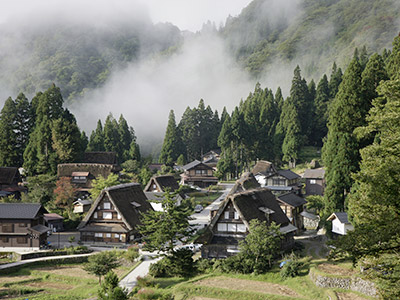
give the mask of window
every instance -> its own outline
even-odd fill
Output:
[[[227,231],[232,232],[236,232],[237,228],[237,224],[228,224],[227,229]]]
[[[2,237],[1,238],[2,242],[4,243],[8,243],[9,242],[9,238],[4,236]]]
[[[224,213],[224,217],[225,219],[229,219],[229,211],[225,211]]]
[[[19,223],[19,227],[27,227],[27,223]]]
[[[97,212],[94,212],[94,218],[98,218],[98,216]]]
[[[103,218],[106,219],[112,219],[112,213],[110,212],[103,212]]]
[[[246,226],[243,224],[237,224],[237,232],[245,233],[246,231]]]
[[[239,215],[238,212],[235,211],[234,214],[234,219],[237,220],[239,219]]]
[[[105,210],[106,209],[111,209],[111,203],[109,202],[104,202],[103,206]]]
[[[200,175],[207,175],[207,170],[195,170],[195,174]]]
[[[27,244],[27,237],[17,237],[17,243],[20,244]]]
[[[117,219],[119,219],[120,221],[121,217],[121,216],[118,212],[117,215]]]
[[[284,186],[286,185],[286,181],[285,179],[273,178],[272,181],[272,185],[275,186]]]
[[[7,233],[12,233],[14,231],[14,227],[13,224],[7,223],[5,224],[3,224],[2,227],[2,232]]]
[[[99,238],[103,237],[103,234],[102,233],[95,233],[95,237],[101,237]]]
[[[217,227],[218,231],[225,232],[227,231],[227,224],[225,223],[218,223]]]
[[[316,184],[316,180],[314,179],[310,179],[310,184]]]
[[[111,233],[106,233],[106,238],[111,238]]]
[[[116,238],[119,238],[119,234],[114,234],[115,239]]]

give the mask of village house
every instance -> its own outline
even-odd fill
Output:
[[[80,214],[88,212],[93,202],[91,200],[85,199],[79,199],[74,202],[73,201],[74,208],[73,212],[77,214]]]
[[[57,167],[57,178],[69,178],[71,182],[77,189],[77,197],[86,196],[92,187],[92,181],[100,177],[107,178],[111,174],[118,174],[121,169],[117,164],[116,156],[116,152],[86,152],[82,163],[73,163],[59,164]]]
[[[110,187],[103,190],[92,206],[87,214],[78,227],[80,234],[80,238],[82,242],[120,243],[128,243],[133,241],[139,237],[137,227],[140,223],[140,214],[153,210],[144,193],[141,188],[140,184],[136,183],[130,183]]]
[[[284,235],[281,245],[281,250],[288,250],[292,248],[294,244],[293,236],[298,229],[291,224],[289,220],[280,207],[275,197],[270,190],[265,188],[261,189],[250,190],[229,195],[220,206],[217,212],[211,221],[205,232],[196,242],[203,244],[202,249],[202,258],[224,258],[238,253],[238,248],[239,242],[244,240],[249,231],[249,222],[253,219],[264,221],[268,224],[274,222],[280,226],[280,230]]]
[[[181,185],[192,185],[204,188],[214,184],[218,183],[218,179],[213,174],[214,169],[211,167],[197,160],[196,160],[182,167],[184,172],[181,176]]]
[[[304,228],[303,216],[301,214],[304,210],[304,206],[307,202],[305,199],[293,193],[284,194],[277,196],[278,202],[282,210],[286,215],[289,219],[292,224],[298,228],[298,231]]]
[[[151,178],[144,189],[144,192],[157,192],[162,193],[167,191],[174,192],[179,189],[179,185],[176,179],[171,175],[156,175]]]
[[[201,160],[202,162],[216,170],[216,168],[217,164],[220,159],[221,151],[221,149],[213,149],[215,150],[210,150],[210,151],[202,155]]]
[[[64,230],[64,227],[63,222],[64,218],[61,216],[55,213],[45,213],[44,216],[45,225],[49,228],[51,232],[59,232]]]
[[[49,228],[44,225],[44,219],[43,214],[48,212],[41,206],[43,205],[36,203],[0,203],[0,248],[20,248],[26,250],[37,250],[41,247],[47,245],[47,233]]]
[[[332,233],[336,234],[337,235],[346,235],[348,231],[350,231],[354,229],[353,225],[349,222],[347,213],[345,212],[335,212],[329,216],[327,220],[332,222]]]
[[[289,170],[277,170],[274,174],[269,174],[259,173],[255,174],[255,177],[260,184],[261,187],[268,187],[274,194],[279,195],[284,193],[293,192],[291,193],[301,194],[301,189],[300,176],[294,172],[288,169]]]
[[[0,197],[14,196],[17,200],[21,198],[21,193],[23,193],[27,191],[27,190],[22,184],[22,179],[19,172],[18,168],[14,167],[0,167]]]
[[[305,180],[305,193],[307,196],[310,195],[318,195],[322,196],[324,195],[325,185],[325,171],[322,167],[318,169],[306,169],[304,173],[303,177]]]

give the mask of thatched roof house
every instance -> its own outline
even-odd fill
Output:
[[[171,175],[156,175],[151,178],[148,183],[144,189],[144,192],[166,192],[167,188],[171,192],[173,192],[179,189],[179,185],[176,179]]]

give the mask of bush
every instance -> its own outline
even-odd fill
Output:
[[[194,274],[195,270],[195,265],[192,258],[193,254],[192,250],[184,249],[180,249],[175,251],[170,255],[164,258],[156,263],[151,265],[149,270],[149,274],[154,277],[188,277]]]
[[[137,285],[139,288],[150,287],[154,287],[154,283],[152,279],[148,277],[144,277],[138,276],[137,279]]]
[[[303,266],[303,263],[298,260],[296,257],[295,259],[291,260],[287,260],[280,272],[280,275],[283,279],[291,277],[295,277],[299,275],[300,271]]]
[[[135,298],[141,300],[172,300],[175,298],[169,293],[162,293],[154,291],[150,289],[140,289],[137,293]]]
[[[130,262],[134,263],[133,262],[139,257],[139,249],[136,247],[130,247],[132,248],[128,248],[128,249],[124,254],[124,258]]]
[[[200,273],[207,273],[212,272],[214,264],[214,260],[199,258],[196,262],[197,271]]]

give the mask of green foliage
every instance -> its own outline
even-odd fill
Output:
[[[117,268],[120,264],[117,257],[115,253],[111,251],[106,251],[93,255],[91,255],[88,259],[88,263],[84,266],[84,270],[88,272],[89,273],[96,275],[99,279],[99,283],[101,284],[101,276],[105,275],[113,269]]]
[[[189,201],[182,201],[181,205],[176,205],[176,200],[177,192],[171,193],[168,191],[163,194],[161,199],[161,203],[163,211],[151,211],[141,216],[142,225],[139,226],[139,231],[143,238],[144,243],[145,241],[144,249],[150,251],[165,251],[171,254],[178,241],[184,242],[194,233],[189,222],[189,218],[192,212],[192,209]]]
[[[172,166],[175,161],[182,155],[182,143],[180,135],[176,125],[174,111],[170,110],[169,118],[164,140],[159,159],[159,162],[169,166]]]
[[[124,258],[128,260],[128,261],[134,263],[132,262],[136,261],[138,257],[139,259],[139,249],[135,247],[131,247],[127,249],[127,250],[124,254]]]
[[[292,277],[295,277],[299,275],[302,267],[303,267],[304,264],[298,260],[298,258],[293,255],[292,255],[285,259],[286,261],[280,272],[280,276],[284,279]]]
[[[98,292],[98,299],[105,300],[124,300],[128,299],[127,291],[118,286],[119,281],[118,277],[113,271],[109,271],[106,275],[102,284]]]
[[[149,270],[149,274],[154,277],[189,277],[195,273],[195,265],[192,257],[194,253],[188,249],[180,249],[175,251],[174,251],[169,255],[165,257],[161,260],[151,265]]]
[[[118,174],[111,174],[106,178],[100,175],[98,179],[94,179],[92,182],[92,188],[90,192],[92,198],[95,199],[100,195],[101,191],[105,188],[113,186],[120,184],[119,178]]]
[[[41,175],[33,176],[27,178],[27,182],[28,192],[27,194],[21,194],[22,202],[27,202],[40,203],[44,205],[52,202],[54,198],[53,192],[56,186],[56,176],[45,174]]]
[[[307,199],[307,208],[308,210],[312,210],[319,214],[320,212],[324,211],[325,207],[325,202],[323,196],[317,195],[309,195],[311,196],[307,196],[306,201]]]

